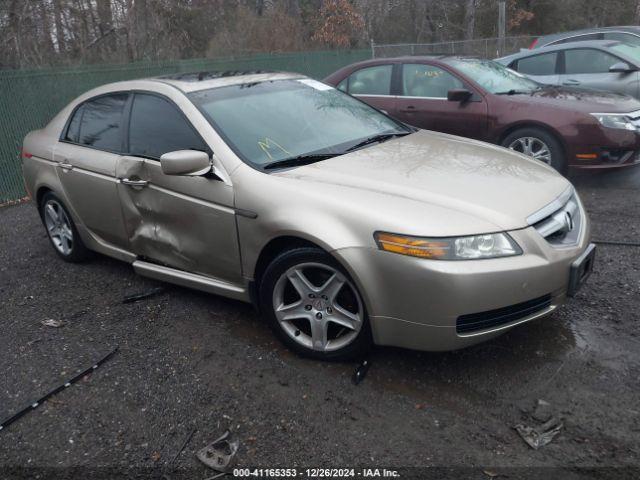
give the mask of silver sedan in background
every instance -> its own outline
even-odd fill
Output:
[[[300,75],[269,73],[203,73],[114,83],[93,90],[72,101],[44,128],[27,135],[22,152],[25,183],[42,218],[53,248],[64,261],[80,261],[92,250],[128,262],[139,274],[256,304],[278,337],[295,352],[322,360],[361,356],[373,343],[425,350],[452,350],[492,338],[514,326],[550,314],[578,289],[592,270],[594,255],[587,215],[573,185],[547,165],[507,149],[467,139],[410,128],[337,89]]]
[[[524,50],[516,54],[497,59],[496,61],[541,83],[569,87],[582,87],[609,91],[640,98],[640,46],[616,41],[598,40],[600,41],[583,41],[560,44],[532,50]]]

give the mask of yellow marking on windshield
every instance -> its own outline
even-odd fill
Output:
[[[291,156],[291,153],[288,151],[278,143],[271,139],[265,136],[264,140],[258,140],[258,145],[269,158],[271,160],[273,160],[273,156],[271,155],[270,150],[275,147],[276,148],[288,155]]]

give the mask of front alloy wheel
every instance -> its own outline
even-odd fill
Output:
[[[518,152],[526,155],[550,165],[551,163],[551,150],[541,139],[533,137],[523,137],[515,139],[515,140],[507,147]]]
[[[319,250],[310,248],[303,248],[287,252],[274,260],[265,273],[261,288],[262,306],[267,312],[272,327],[284,343],[299,353],[316,358],[333,359],[351,358],[363,353],[370,344],[370,336],[365,311],[361,297],[352,281],[331,256]]]
[[[501,141],[501,145],[508,148],[533,158],[534,159],[547,164],[563,174],[567,174],[567,163],[562,146],[556,137],[543,129],[535,127],[524,127],[513,132],[508,135]]]

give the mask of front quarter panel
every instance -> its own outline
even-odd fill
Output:
[[[281,179],[274,175],[259,172],[247,166],[241,166],[232,176],[235,192],[236,209],[240,212],[237,217],[244,277],[252,280],[257,261],[262,250],[271,240],[281,237],[290,236],[310,241],[329,252],[344,246],[364,246],[364,238],[371,237],[369,246],[374,245],[372,235],[363,235],[363,229],[358,230],[356,223],[347,226],[336,213],[320,192],[303,191],[304,185],[291,185],[296,182]]]

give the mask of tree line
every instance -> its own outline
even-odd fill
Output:
[[[97,63],[119,63],[146,60],[155,61],[207,57],[225,57],[245,54],[345,48],[365,48],[371,43],[428,43],[451,40],[496,37],[498,30],[498,0],[0,0],[0,68],[12,69]],[[594,26],[639,24],[640,20],[640,0],[506,0],[507,21],[506,35],[534,35]]]

